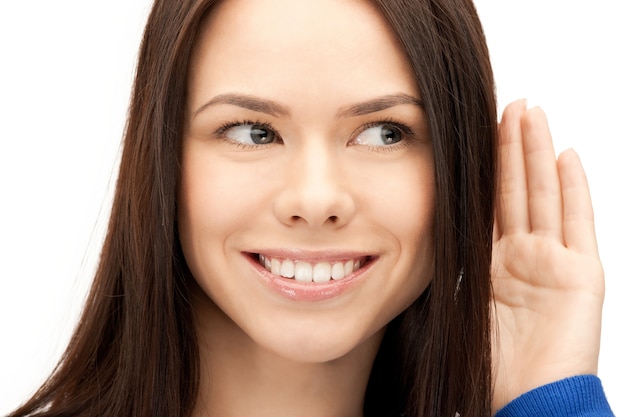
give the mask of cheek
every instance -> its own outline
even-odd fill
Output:
[[[197,277],[213,276],[215,264],[206,262],[207,254],[223,253],[229,241],[229,237],[240,228],[245,226],[259,205],[255,203],[257,192],[244,172],[236,169],[230,164],[225,164],[200,147],[192,144],[183,154],[183,158],[177,203],[179,236],[184,255],[191,272]]]
[[[243,226],[262,210],[264,194],[263,189],[255,184],[258,177],[244,167],[222,161],[209,153],[202,150],[189,149],[184,155],[183,160],[178,198],[178,219],[182,241],[187,236],[193,236],[199,233],[211,238],[225,239],[232,231]]]
[[[412,303],[423,291],[432,277],[434,261],[433,242],[433,229],[435,198],[435,184],[432,160],[428,158],[420,158],[414,166],[413,170],[405,169],[402,181],[398,181],[396,187],[390,187],[388,194],[396,196],[394,200],[394,212],[387,215],[390,229],[394,230],[396,235],[399,255],[398,264],[404,268],[406,281],[404,287],[407,288],[408,304]]]
[[[368,194],[368,202],[361,207],[368,207],[371,218],[376,222],[389,247],[384,263],[389,268],[382,286],[375,289],[376,296],[388,300],[380,314],[381,320],[390,320],[410,305],[420,296],[431,280],[433,272],[433,225],[435,201],[435,185],[433,167],[429,154],[417,157],[391,165],[367,182],[378,192]]]
[[[385,176],[379,176],[378,182],[372,185],[377,191],[371,198],[370,205],[376,209],[376,216],[395,237],[403,252],[420,249],[421,242],[429,244],[432,240],[432,228],[434,213],[435,186],[434,181],[433,165],[428,153],[398,164],[386,172]]]
[[[389,229],[394,231],[399,243],[404,247],[411,247],[417,245],[422,241],[428,241],[432,240],[432,229],[434,209],[433,184],[425,183],[421,182],[409,184],[404,188],[397,191],[393,200],[393,210],[387,209],[385,218]]]

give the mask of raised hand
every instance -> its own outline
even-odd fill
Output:
[[[510,104],[505,110],[500,127],[499,180],[495,219],[492,273],[494,296],[493,342],[494,384],[494,410],[533,388],[573,375],[596,374],[599,350],[602,305],[604,294],[603,270],[598,255],[591,202],[586,177],[577,155],[573,150],[565,151],[556,159],[545,113],[537,108],[527,110],[525,100]]]

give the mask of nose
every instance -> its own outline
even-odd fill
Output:
[[[290,161],[287,169],[284,173],[285,182],[274,203],[274,213],[280,222],[290,227],[302,226],[339,228],[349,223],[355,215],[355,202],[351,191],[356,184],[351,184],[338,155],[331,150],[321,146],[305,146]]]

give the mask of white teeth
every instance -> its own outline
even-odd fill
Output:
[[[313,269],[313,282],[326,282],[330,281],[331,275],[331,267],[330,263],[326,262],[322,262],[315,265]]]
[[[276,259],[272,259],[271,262],[271,268],[269,268],[272,274],[277,275],[281,275],[281,262]],[[268,269],[267,266],[266,264],[266,269]]]
[[[332,265],[331,274],[332,279],[337,280],[339,280],[345,277],[345,272],[343,263],[336,263]]]
[[[313,270],[311,265],[307,262],[297,262],[295,265],[295,280],[302,282],[312,282],[313,274]]]
[[[331,279],[336,280],[340,280],[351,274],[359,269],[363,263],[362,259],[350,260],[343,262],[321,262],[312,264],[308,262],[287,259],[281,260],[272,258],[259,254],[259,263],[274,275],[279,275],[285,278],[293,278],[300,282],[310,282],[322,283],[329,282]]]
[[[282,263],[280,271],[280,275],[286,278],[293,278],[295,273],[295,266],[293,261],[289,260],[284,260]]]
[[[351,274],[354,270],[354,261],[352,260],[350,260],[346,262],[344,266],[344,271],[345,275],[347,275]]]

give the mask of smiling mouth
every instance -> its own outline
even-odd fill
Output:
[[[304,283],[324,283],[334,280],[338,281],[348,277],[372,261],[374,257],[368,256],[364,256],[350,259],[335,261],[309,262],[305,261],[290,259],[273,258],[269,256],[261,254],[254,254],[256,261],[268,271],[274,275]]]

